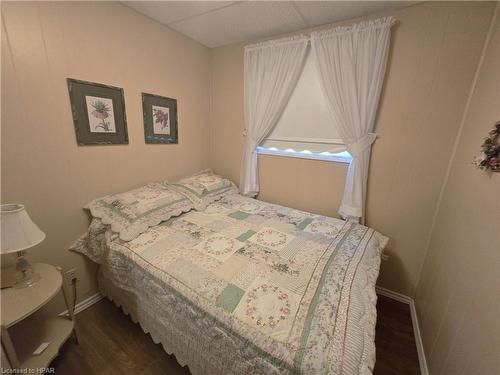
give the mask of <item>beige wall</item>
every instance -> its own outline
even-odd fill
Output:
[[[117,3],[8,3],[2,2],[2,115],[2,202],[24,202],[33,219],[47,235],[46,241],[28,253],[31,259],[59,265],[66,269],[76,267],[79,278],[79,300],[83,299],[96,292],[94,265],[82,256],[65,250],[86,228],[89,220],[81,207],[94,198],[128,189],[150,181],[176,178],[208,166],[209,132],[208,128],[210,60],[209,49]],[[129,145],[97,146],[77,146],[66,82],[67,77],[118,86],[124,89],[129,138]],[[179,145],[146,145],[144,140],[141,91],[178,99],[179,127]]]
[[[383,263],[379,281],[379,285],[412,296],[420,274],[434,214],[449,158],[494,6],[493,2],[435,2],[421,4],[391,12],[400,21],[393,28],[390,57],[377,120],[377,132],[379,137],[373,147],[368,193],[367,224],[392,238],[386,251],[390,256],[389,261]],[[243,146],[243,44],[212,49],[212,97],[210,166],[238,182]],[[346,169],[344,164],[269,156],[260,157],[261,199],[285,204],[313,212],[335,215],[341,197]]]
[[[416,305],[428,363],[431,374],[467,375],[472,374],[500,374],[500,301],[499,297],[500,253],[500,174],[489,174],[475,168],[471,163],[471,158],[479,152],[482,141],[495,122],[500,121],[500,19],[498,15],[473,94],[445,188],[422,274],[416,293]]]
[[[78,269],[80,301],[95,292],[95,267],[83,257],[65,250],[85,230],[89,220],[81,207],[93,198],[137,186],[147,181],[176,178],[209,165],[238,182],[243,139],[243,57],[241,44],[210,50],[116,3],[3,3],[2,8],[2,202],[24,202],[33,218],[47,234],[47,239],[29,254],[31,259]],[[383,264],[379,284],[412,295],[420,273],[440,191],[494,6],[490,3],[427,3],[392,12],[400,20],[393,30],[391,55],[377,123],[378,141],[374,144],[368,196],[368,224],[391,237],[389,261]],[[499,300],[487,300],[480,291],[494,290],[498,261],[499,233],[492,233],[488,220],[498,222],[498,176],[488,176],[470,166],[471,156],[477,152],[482,137],[499,115],[498,75],[500,39],[497,20],[496,33],[484,63],[444,195],[416,296],[426,350],[432,373],[474,373],[473,368],[487,371],[500,368],[493,355],[499,343],[488,327],[494,326]],[[327,215],[335,215],[342,192],[346,169],[345,164],[270,156],[260,157],[261,199]],[[65,77],[94,81],[124,87],[130,145],[77,147],[76,143]],[[140,92],[145,91],[179,99],[180,145],[144,145]],[[478,355],[487,358],[479,364]],[[212,94],[209,109],[210,79]]]

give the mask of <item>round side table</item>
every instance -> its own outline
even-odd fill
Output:
[[[9,288],[1,290],[1,340],[3,348],[12,368],[21,369],[35,369],[46,368],[57,355],[60,348],[74,331],[74,313],[62,285],[63,279],[62,270],[58,267],[43,263],[33,263],[33,271],[41,277],[34,285],[21,289]],[[70,317],[47,317],[37,316],[36,312],[56,296],[62,290]],[[49,343],[46,349],[39,355],[32,354],[44,341]]]

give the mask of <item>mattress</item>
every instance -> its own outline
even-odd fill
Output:
[[[376,316],[375,284],[379,271],[380,255],[387,242],[387,238],[370,228],[355,223],[313,214],[244,197],[237,194],[230,194],[200,211],[190,211],[152,227],[131,241],[124,241],[98,219],[93,219],[88,231],[72,248],[100,264],[99,279],[100,290],[140,324],[145,332],[149,332],[155,342],[160,342],[168,353],[174,354],[181,365],[188,365],[192,374],[371,374],[375,361],[374,339]]]

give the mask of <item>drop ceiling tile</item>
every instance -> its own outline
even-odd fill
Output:
[[[233,2],[225,1],[123,1],[122,4],[129,7],[162,23],[167,24],[211,11],[223,7],[230,6]]]
[[[302,19],[291,2],[251,1],[236,4],[188,19],[170,24],[170,27],[192,38],[209,47],[215,47],[227,44],[258,39],[295,31],[307,28],[307,24]]]
[[[388,10],[400,8],[412,5],[418,2],[402,1],[296,1],[295,4],[298,10],[304,17],[307,22],[310,26],[315,26],[355,18]]]

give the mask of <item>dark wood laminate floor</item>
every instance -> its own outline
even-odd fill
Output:
[[[377,313],[376,336],[375,340],[376,346],[376,362],[374,372],[375,375],[414,375],[420,374],[418,358],[411,318],[409,305],[379,295],[377,302]]]
[[[134,323],[106,298],[76,316],[79,331],[79,344],[72,338],[62,347],[60,355],[51,363],[58,375],[170,375],[189,374],[188,368],[179,366],[174,357],[166,354],[161,346],[154,344],[149,335],[144,334],[139,325]],[[406,305],[379,295],[377,306],[378,314],[376,334],[377,360],[374,375],[412,375],[420,373],[409,309]]]

